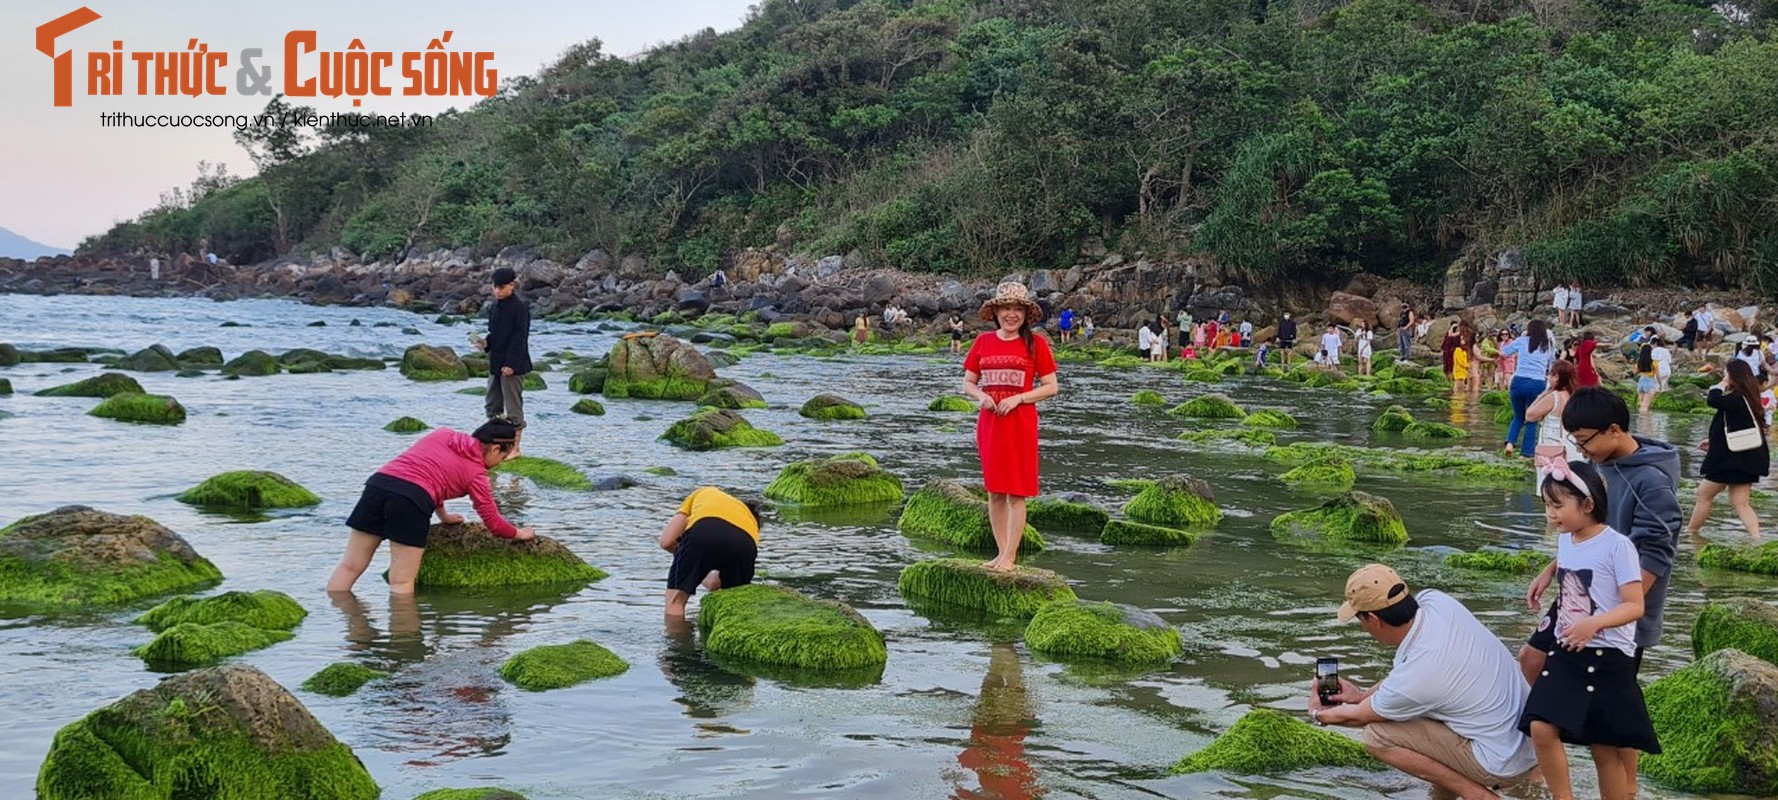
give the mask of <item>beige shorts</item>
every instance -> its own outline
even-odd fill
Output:
[[[1474,755],[1472,743],[1457,734],[1445,723],[1427,718],[1419,718],[1403,722],[1384,721],[1369,724],[1363,730],[1363,742],[1372,749],[1399,748],[1413,751],[1424,755],[1485,787],[1492,788],[1506,787],[1529,781],[1537,771],[1533,768],[1520,775],[1509,777],[1494,775],[1481,766]]]

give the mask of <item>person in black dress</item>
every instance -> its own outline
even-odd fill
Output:
[[[1768,474],[1770,458],[1765,416],[1762,405],[1760,384],[1747,363],[1732,358],[1727,361],[1722,382],[1710,389],[1706,402],[1715,410],[1707,440],[1698,446],[1706,451],[1700,468],[1702,481],[1697,491],[1695,508],[1688,525],[1689,532],[1697,536],[1711,511],[1714,498],[1725,489],[1729,490],[1731,502],[1751,538],[1760,539],[1759,521],[1750,501],[1752,485]],[[1761,441],[1757,447],[1736,452],[1728,447],[1728,431],[1740,431],[1754,426],[1759,430]]]

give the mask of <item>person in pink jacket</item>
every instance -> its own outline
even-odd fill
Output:
[[[465,518],[446,510],[445,501],[468,495],[483,523],[493,535],[507,539],[527,540],[535,536],[530,528],[516,528],[501,516],[493,498],[487,471],[516,454],[517,429],[510,421],[495,418],[468,435],[445,427],[432,431],[371,476],[347,523],[351,530],[346,551],[327,585],[328,592],[350,591],[385,539],[390,542],[391,560],[388,579],[392,594],[412,594],[433,515],[443,524],[460,524]]]

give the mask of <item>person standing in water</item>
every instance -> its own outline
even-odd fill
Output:
[[[995,558],[983,564],[991,570],[1013,571],[1026,522],[1026,501],[1038,494],[1038,416],[1035,404],[1058,394],[1057,369],[1048,340],[1032,333],[1031,326],[1042,318],[1041,308],[1031,299],[1025,285],[1005,281],[980,309],[981,318],[996,324],[995,330],[978,335],[965,359],[963,393],[979,404],[977,442],[985,488],[989,496],[990,518],[998,552]]]
[[[489,419],[504,418],[510,421],[518,432],[515,439],[514,456],[518,454],[525,424],[523,409],[523,390],[524,376],[532,371],[533,366],[528,349],[530,318],[527,306],[516,294],[516,272],[510,268],[503,267],[493,270],[490,290],[495,300],[489,314],[489,334],[485,341],[478,341],[477,346],[487,352],[489,359],[489,379],[484,408]]]
[[[953,314],[949,324],[949,329],[951,344],[950,352],[954,354],[962,351],[962,341],[965,331],[965,326],[963,320],[959,315]]]

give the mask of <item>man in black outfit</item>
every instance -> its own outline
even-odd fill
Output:
[[[489,334],[482,346],[489,355],[489,380],[486,394],[485,409],[488,418],[505,417],[518,429],[514,450],[522,439],[525,425],[522,394],[524,377],[534,368],[528,351],[529,313],[526,304],[516,296],[516,273],[512,268],[502,267],[493,271],[491,292],[495,299],[489,313]]]
[[[1287,311],[1280,322],[1276,335],[1278,345],[1282,351],[1282,363],[1287,369],[1290,364],[1290,357],[1297,340],[1298,331],[1296,322]]]

